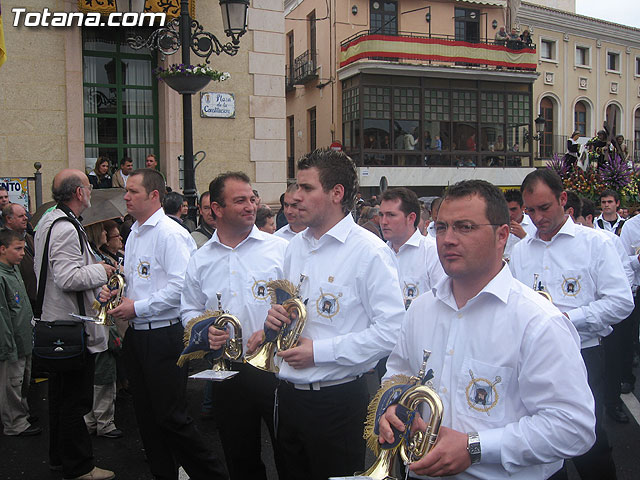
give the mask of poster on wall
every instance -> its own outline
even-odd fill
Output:
[[[0,177],[0,186],[4,187],[8,192],[9,199],[10,203],[14,203],[22,205],[28,212],[29,208],[29,198],[28,181],[27,177]]]
[[[234,94],[210,92],[201,92],[201,117],[205,118],[235,118],[235,99]]]

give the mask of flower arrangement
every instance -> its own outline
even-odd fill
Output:
[[[178,64],[172,64],[166,69],[160,66],[155,69],[154,73],[158,79],[181,76],[208,77],[214,81],[224,81],[230,78],[230,74],[227,72],[221,72],[213,69],[209,66],[205,64],[192,65]]]
[[[590,162],[586,170],[578,167],[573,168],[567,164],[562,156],[555,154],[552,160],[547,163],[547,167],[557,173],[561,178],[565,189],[573,191],[579,195],[590,199],[598,204],[600,195],[604,190],[611,189],[619,193],[622,204],[627,206],[640,204],[639,188],[640,180],[640,173],[617,155],[611,157],[607,156],[607,161],[603,163],[601,167],[597,167],[596,163]]]

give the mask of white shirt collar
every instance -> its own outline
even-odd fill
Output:
[[[344,244],[352,228],[356,225],[351,215],[347,214],[346,216],[318,239],[318,242],[322,240],[326,235],[334,238]],[[315,242],[309,228],[306,228],[301,234],[306,241]]]
[[[554,236],[551,240],[551,242],[556,238],[561,235],[567,235],[575,238],[576,232],[576,225],[573,221],[570,216],[567,215],[565,221],[565,222],[561,228]],[[544,242],[544,240],[540,239],[539,234],[537,230],[535,236],[528,236],[525,238],[529,241],[534,241],[536,240]]]
[[[416,228],[414,232],[404,244],[399,247],[398,252],[406,246],[406,245],[415,247],[419,247],[421,242],[424,238],[418,229]],[[393,246],[391,241],[386,241],[387,245],[393,250]]]
[[[503,266],[499,273],[490,280],[483,288],[480,292],[467,302],[465,306],[481,295],[486,294],[493,295],[505,304],[507,303],[511,288],[511,283],[513,279],[512,275],[506,263],[503,263]],[[437,299],[449,306],[455,310],[459,310],[452,292],[452,279],[445,275],[432,289],[434,294]]]
[[[131,230],[135,232],[139,231],[143,227],[147,226],[152,227],[156,226],[160,219],[165,216],[165,214],[162,208],[163,207],[159,207],[142,225],[137,221],[133,224]]]
[[[259,240],[264,240],[264,236],[263,236],[261,231],[254,225],[253,226],[247,237],[240,242],[234,249],[238,248],[251,239]],[[218,234],[218,230],[217,228],[212,237],[207,243],[208,245],[214,244],[218,244],[225,248],[231,249],[232,248],[222,243],[219,238]]]

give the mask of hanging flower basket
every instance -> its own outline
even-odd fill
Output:
[[[171,88],[181,94],[194,94],[201,90],[211,81],[223,81],[230,78],[230,74],[226,72],[219,72],[204,64],[196,65],[173,64],[167,69],[159,67],[154,71],[158,79],[163,81]]]

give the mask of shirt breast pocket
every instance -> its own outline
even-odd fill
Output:
[[[308,302],[307,309],[315,309],[316,315],[313,315],[314,321],[328,325],[333,325],[336,320],[344,316],[349,307],[350,302],[354,302],[350,287],[334,283],[324,282],[319,284],[319,290],[316,294],[316,298]]]
[[[271,301],[267,285],[267,283],[277,279],[274,272],[264,271],[260,271],[256,272],[253,272],[248,276],[246,285],[247,293],[245,296],[248,300],[250,304],[263,306],[270,305]]]
[[[588,300],[592,299],[594,295],[593,288],[593,284],[586,270],[563,270],[554,280],[554,294],[553,299],[556,300],[556,296],[559,303],[563,304],[574,305],[577,307],[585,304],[585,299]]]
[[[464,361],[460,371],[456,393],[455,407],[458,414],[473,418],[489,425],[497,422],[501,422],[505,415],[506,405],[506,397],[514,368],[509,367],[492,365],[467,357]]]
[[[152,256],[145,255],[147,256],[140,256],[135,264],[130,266],[133,270],[132,273],[142,281],[148,281],[152,280],[152,267],[154,260]]]

